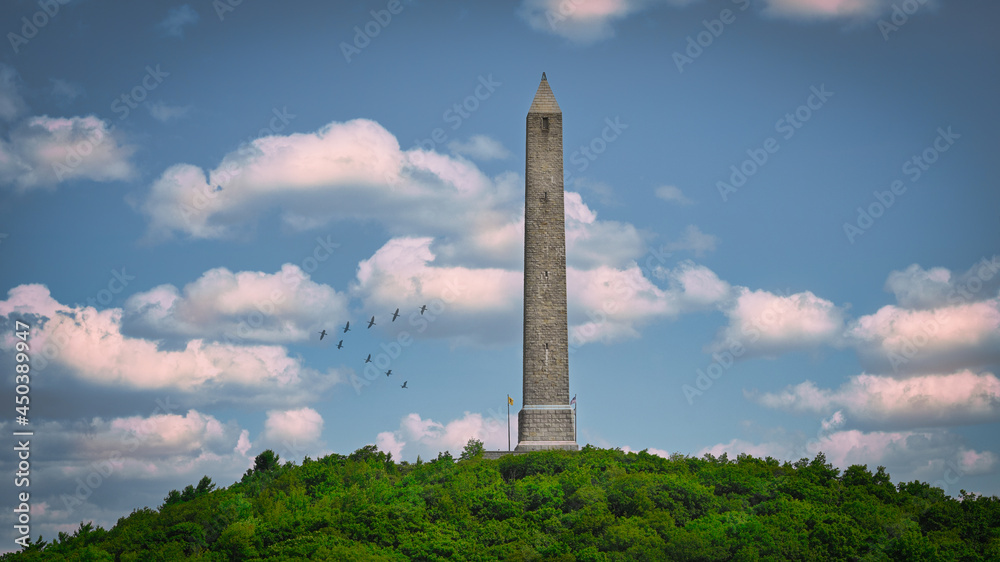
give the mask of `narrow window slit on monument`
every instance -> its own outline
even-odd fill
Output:
[[[544,130],[548,130],[549,128],[549,118],[547,117],[542,117],[542,129]]]

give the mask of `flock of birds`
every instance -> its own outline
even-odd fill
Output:
[[[367,330],[376,325],[374,314],[368,322]],[[400,316],[399,308],[397,308],[392,315],[392,323]],[[347,321],[343,330],[345,334],[350,331],[350,321]],[[322,341],[327,334],[326,330],[324,329],[319,333],[320,337],[319,340]],[[426,305],[422,305],[419,310],[421,315],[426,311],[427,307]],[[340,339],[337,345],[337,349],[342,349],[344,340]],[[368,363],[372,361],[372,355],[369,353],[364,363]],[[388,369],[385,373],[387,377],[392,375],[392,369]],[[405,381],[400,387],[406,389],[408,381]]]

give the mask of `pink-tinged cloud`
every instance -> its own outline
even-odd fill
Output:
[[[135,149],[121,144],[109,123],[94,116],[62,118],[35,116],[21,121],[11,129],[7,139],[0,139],[0,186],[12,187],[15,191],[22,192],[37,189],[51,189],[62,182],[84,179],[102,182],[128,180],[136,174],[129,160]]]
[[[795,458],[798,453],[791,444],[776,442],[768,442],[756,444],[742,439],[733,439],[727,443],[723,443],[704,448],[697,452],[696,457],[700,457],[706,454],[710,454],[716,457],[727,454],[729,459],[735,459],[741,453],[760,458],[770,457],[783,460],[789,460]]]
[[[449,308],[469,312],[505,311],[519,303],[522,275],[518,272],[493,268],[477,269],[462,267],[434,267],[435,256],[431,249],[432,238],[394,238],[389,241],[370,258],[359,263],[356,283],[351,289],[368,303],[382,309],[396,303],[405,303],[411,307],[425,304],[431,300],[440,300]]]
[[[820,451],[834,467],[844,470],[853,465],[865,465],[874,472],[874,467],[885,466],[895,482],[921,480],[942,488],[951,495],[957,495],[959,486],[950,486],[963,476],[995,473],[998,467],[997,453],[990,451],[976,451],[965,446],[961,437],[943,430],[909,431],[881,431],[865,432],[855,429],[823,433],[806,441],[802,433],[786,433],[777,439],[758,443],[737,438],[728,442],[704,448],[698,454],[710,453],[717,456],[726,451],[731,459],[743,452],[759,458],[769,456],[783,460],[794,460],[798,458],[814,458]]]
[[[518,10],[518,15],[532,28],[540,32],[554,34],[574,42],[582,44],[594,42],[611,37],[614,33],[612,22],[622,19],[637,9],[639,3],[633,0],[524,0]]]
[[[883,307],[873,314],[861,317],[850,324],[847,334],[856,347],[865,369],[870,371],[900,374],[938,372],[993,364],[1000,361],[1000,297],[989,300],[936,308],[931,310],[908,310],[892,305]]]
[[[351,294],[361,299],[366,309],[392,311],[399,307],[402,317],[394,323],[382,323],[382,329],[405,330],[414,338],[450,338],[457,342],[482,344],[514,340],[523,304],[521,298],[523,278],[520,272],[496,268],[478,268],[439,266],[435,265],[436,256],[431,249],[432,238],[396,238],[389,241],[370,258],[359,263],[356,281],[351,287]],[[418,309],[425,304],[428,308],[425,314],[419,314]],[[447,322],[438,321],[446,316]]]
[[[758,356],[773,357],[792,351],[816,349],[821,346],[839,344],[844,325],[844,311],[829,301],[818,297],[809,291],[783,296],[761,290],[753,291],[742,286],[733,304],[725,311],[730,322],[717,335],[715,341],[708,347],[712,351],[731,349],[738,343],[745,351],[741,352],[741,358]]]
[[[521,336],[520,325],[523,314],[523,273],[504,269],[437,266],[432,238],[397,238],[389,241],[370,258],[359,263],[357,281],[351,285],[351,294],[363,300],[365,308],[410,311],[406,327],[416,337],[451,337],[459,341],[483,343],[515,340]],[[664,290],[647,278],[634,262],[624,270],[603,265],[592,269],[567,268],[567,291],[570,339],[576,345],[597,341],[609,342],[638,336],[638,329],[649,322],[691,312],[712,309],[729,296],[730,287],[710,270],[690,262],[683,262],[673,269],[657,268],[655,275],[666,282]],[[433,315],[419,315],[413,312],[423,304],[428,305]],[[448,322],[428,324],[443,315],[448,315]]]
[[[232,272],[224,268],[208,270],[197,280],[184,286],[182,292],[172,285],[162,285],[130,297],[124,305],[123,328],[126,332],[151,338],[199,338],[237,343],[286,343],[306,341],[317,338],[317,332],[348,317],[347,296],[326,285],[316,283],[298,265],[286,264],[274,274],[252,271]]]
[[[937,480],[942,478],[950,465],[964,475],[985,474],[994,472],[997,467],[997,455],[989,451],[977,451],[966,448],[956,436],[940,430],[917,432],[912,431],[890,432],[879,431],[867,433],[857,430],[848,430],[833,433],[822,437],[809,448],[814,452],[824,451],[829,462],[838,467],[844,468],[856,464],[865,464],[870,467],[882,465],[888,467],[892,475],[900,480],[920,479],[938,485]]]
[[[561,37],[577,45],[587,45],[615,36],[614,25],[620,21],[644,12],[663,7],[683,7],[698,0],[523,0],[517,10],[517,15],[536,31]],[[889,11],[893,0],[764,0],[763,15],[792,20],[861,20],[870,19]],[[739,16],[754,4],[748,0],[734,0],[728,7]]]
[[[823,414],[842,409],[850,423],[871,428],[914,428],[991,423],[1000,422],[1000,379],[991,373],[976,373],[967,370],[951,374],[916,376],[904,379],[864,374],[852,377],[837,390],[819,388],[809,380],[776,393],[750,393],[751,398],[764,406],[797,412]]]
[[[871,18],[876,16],[890,4],[887,0],[765,0],[765,14],[795,19]]]
[[[697,0],[523,0],[516,13],[534,30],[558,36],[580,45],[588,44],[612,37],[615,33],[613,24],[631,15],[658,5],[683,6]]]
[[[654,271],[655,276],[666,281],[667,287],[661,288],[646,277],[636,263],[623,270],[607,267],[584,270],[569,269],[567,273],[568,294],[570,314],[570,344],[577,345],[598,341],[608,343],[639,335],[638,328],[656,319],[673,318],[684,313],[712,309],[730,296],[730,286],[705,267],[686,261],[671,269],[659,268]]]
[[[159,414],[148,417],[135,416],[110,420],[109,425],[109,433],[113,436],[128,436],[122,439],[131,447],[132,443],[136,444],[134,452],[144,455],[188,453],[212,446],[217,448],[226,444],[232,443],[232,437],[223,425],[213,416],[190,409],[185,415],[169,414]],[[99,436],[95,441],[102,442]],[[84,444],[92,443],[85,439]]]
[[[35,461],[39,472],[51,471],[59,474],[56,482],[75,487],[74,477],[86,478],[91,471],[100,470],[108,482],[114,481],[114,487],[131,480],[156,480],[199,477],[207,473],[217,475],[227,470],[238,475],[246,463],[246,456],[235,449],[242,431],[234,422],[223,423],[211,415],[192,409],[183,414],[155,412],[148,416],[132,416],[107,419],[93,418],[85,433],[73,425],[56,421],[45,422],[44,426],[51,436],[47,441],[51,447]],[[65,501],[58,501],[60,507]]]
[[[139,505],[160,506],[168,490],[179,490],[196,483],[207,474],[218,487],[237,481],[252,461],[235,447],[244,431],[234,422],[222,422],[211,415],[193,409],[181,414],[154,412],[150,415],[104,419],[92,418],[85,429],[74,422],[32,419],[36,437],[32,439],[31,464],[32,482],[43,481],[46,486],[32,487],[32,515],[36,505],[42,505],[45,518],[34,523],[32,528],[46,535],[60,528],[78,528],[81,520],[92,520],[106,528],[112,527],[117,519]],[[15,431],[13,422],[0,422],[0,430]]]
[[[252,404],[280,404],[289,401],[310,401],[343,378],[335,371],[321,373],[304,366],[299,359],[290,357],[285,347],[270,345],[240,345],[208,343],[200,339],[189,340],[180,350],[160,350],[155,342],[123,335],[121,331],[122,309],[97,310],[93,307],[67,306],[55,301],[43,285],[19,286],[10,291],[8,300],[0,302],[0,313],[10,321],[27,316],[33,319],[32,333],[35,367],[40,371],[53,366],[79,380],[98,385],[113,385],[136,389],[171,389],[187,393],[192,400],[209,402],[221,400],[239,400]],[[3,346],[10,350],[16,342],[6,335]]]
[[[398,429],[379,433],[375,442],[380,450],[393,452],[393,458],[414,460],[418,454],[424,459],[433,459],[441,452],[448,451],[457,459],[470,439],[476,439],[482,441],[486,450],[507,450],[508,440],[506,417],[502,418],[467,412],[462,417],[445,423],[423,418],[418,413],[412,413],[402,418]],[[516,443],[517,414],[512,414],[510,421]]]

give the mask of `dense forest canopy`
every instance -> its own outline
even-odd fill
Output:
[[[430,462],[394,462],[391,455],[369,445],[347,456],[334,454],[314,461],[306,457],[301,465],[281,461],[273,451],[264,451],[238,483],[218,489],[207,476],[180,491],[170,490],[160,507],[137,509],[108,530],[84,522],[72,536],[62,532],[52,543],[39,539],[22,552],[3,555],[2,560],[132,561],[171,560],[581,560],[736,560],[936,560],[977,561],[1000,560],[1000,498],[965,493],[954,499],[922,481],[893,485],[883,467],[852,466],[842,472],[827,463],[824,454],[792,463],[746,456],[693,458],[675,454],[671,458],[586,446],[579,452],[550,451],[483,460],[481,443],[471,439],[457,461],[446,451]]]

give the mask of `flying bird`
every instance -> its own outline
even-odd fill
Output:
[[[371,354],[369,354],[365,361],[365,363],[371,362]]]
[[[390,369],[385,372],[386,376],[390,376],[392,373],[392,369]]]
[[[325,330],[325,329],[320,332],[320,338],[318,339],[322,340],[325,336],[327,334]]]
[[[426,305],[422,305],[420,309],[420,314],[422,315],[427,308],[427,306]]]
[[[347,333],[350,330],[349,325],[350,324],[348,320],[343,330],[343,333]]]
[[[337,348],[340,349],[343,347],[343,340],[340,340],[338,344],[337,343]]]
[[[399,308],[397,308],[393,314],[392,319],[393,323],[400,314],[399,313]]]
[[[375,326],[375,319],[374,314],[368,324],[368,328],[370,329],[374,324]]]
[[[407,385],[408,381],[404,381],[404,382],[401,387],[402,388],[408,388]]]

